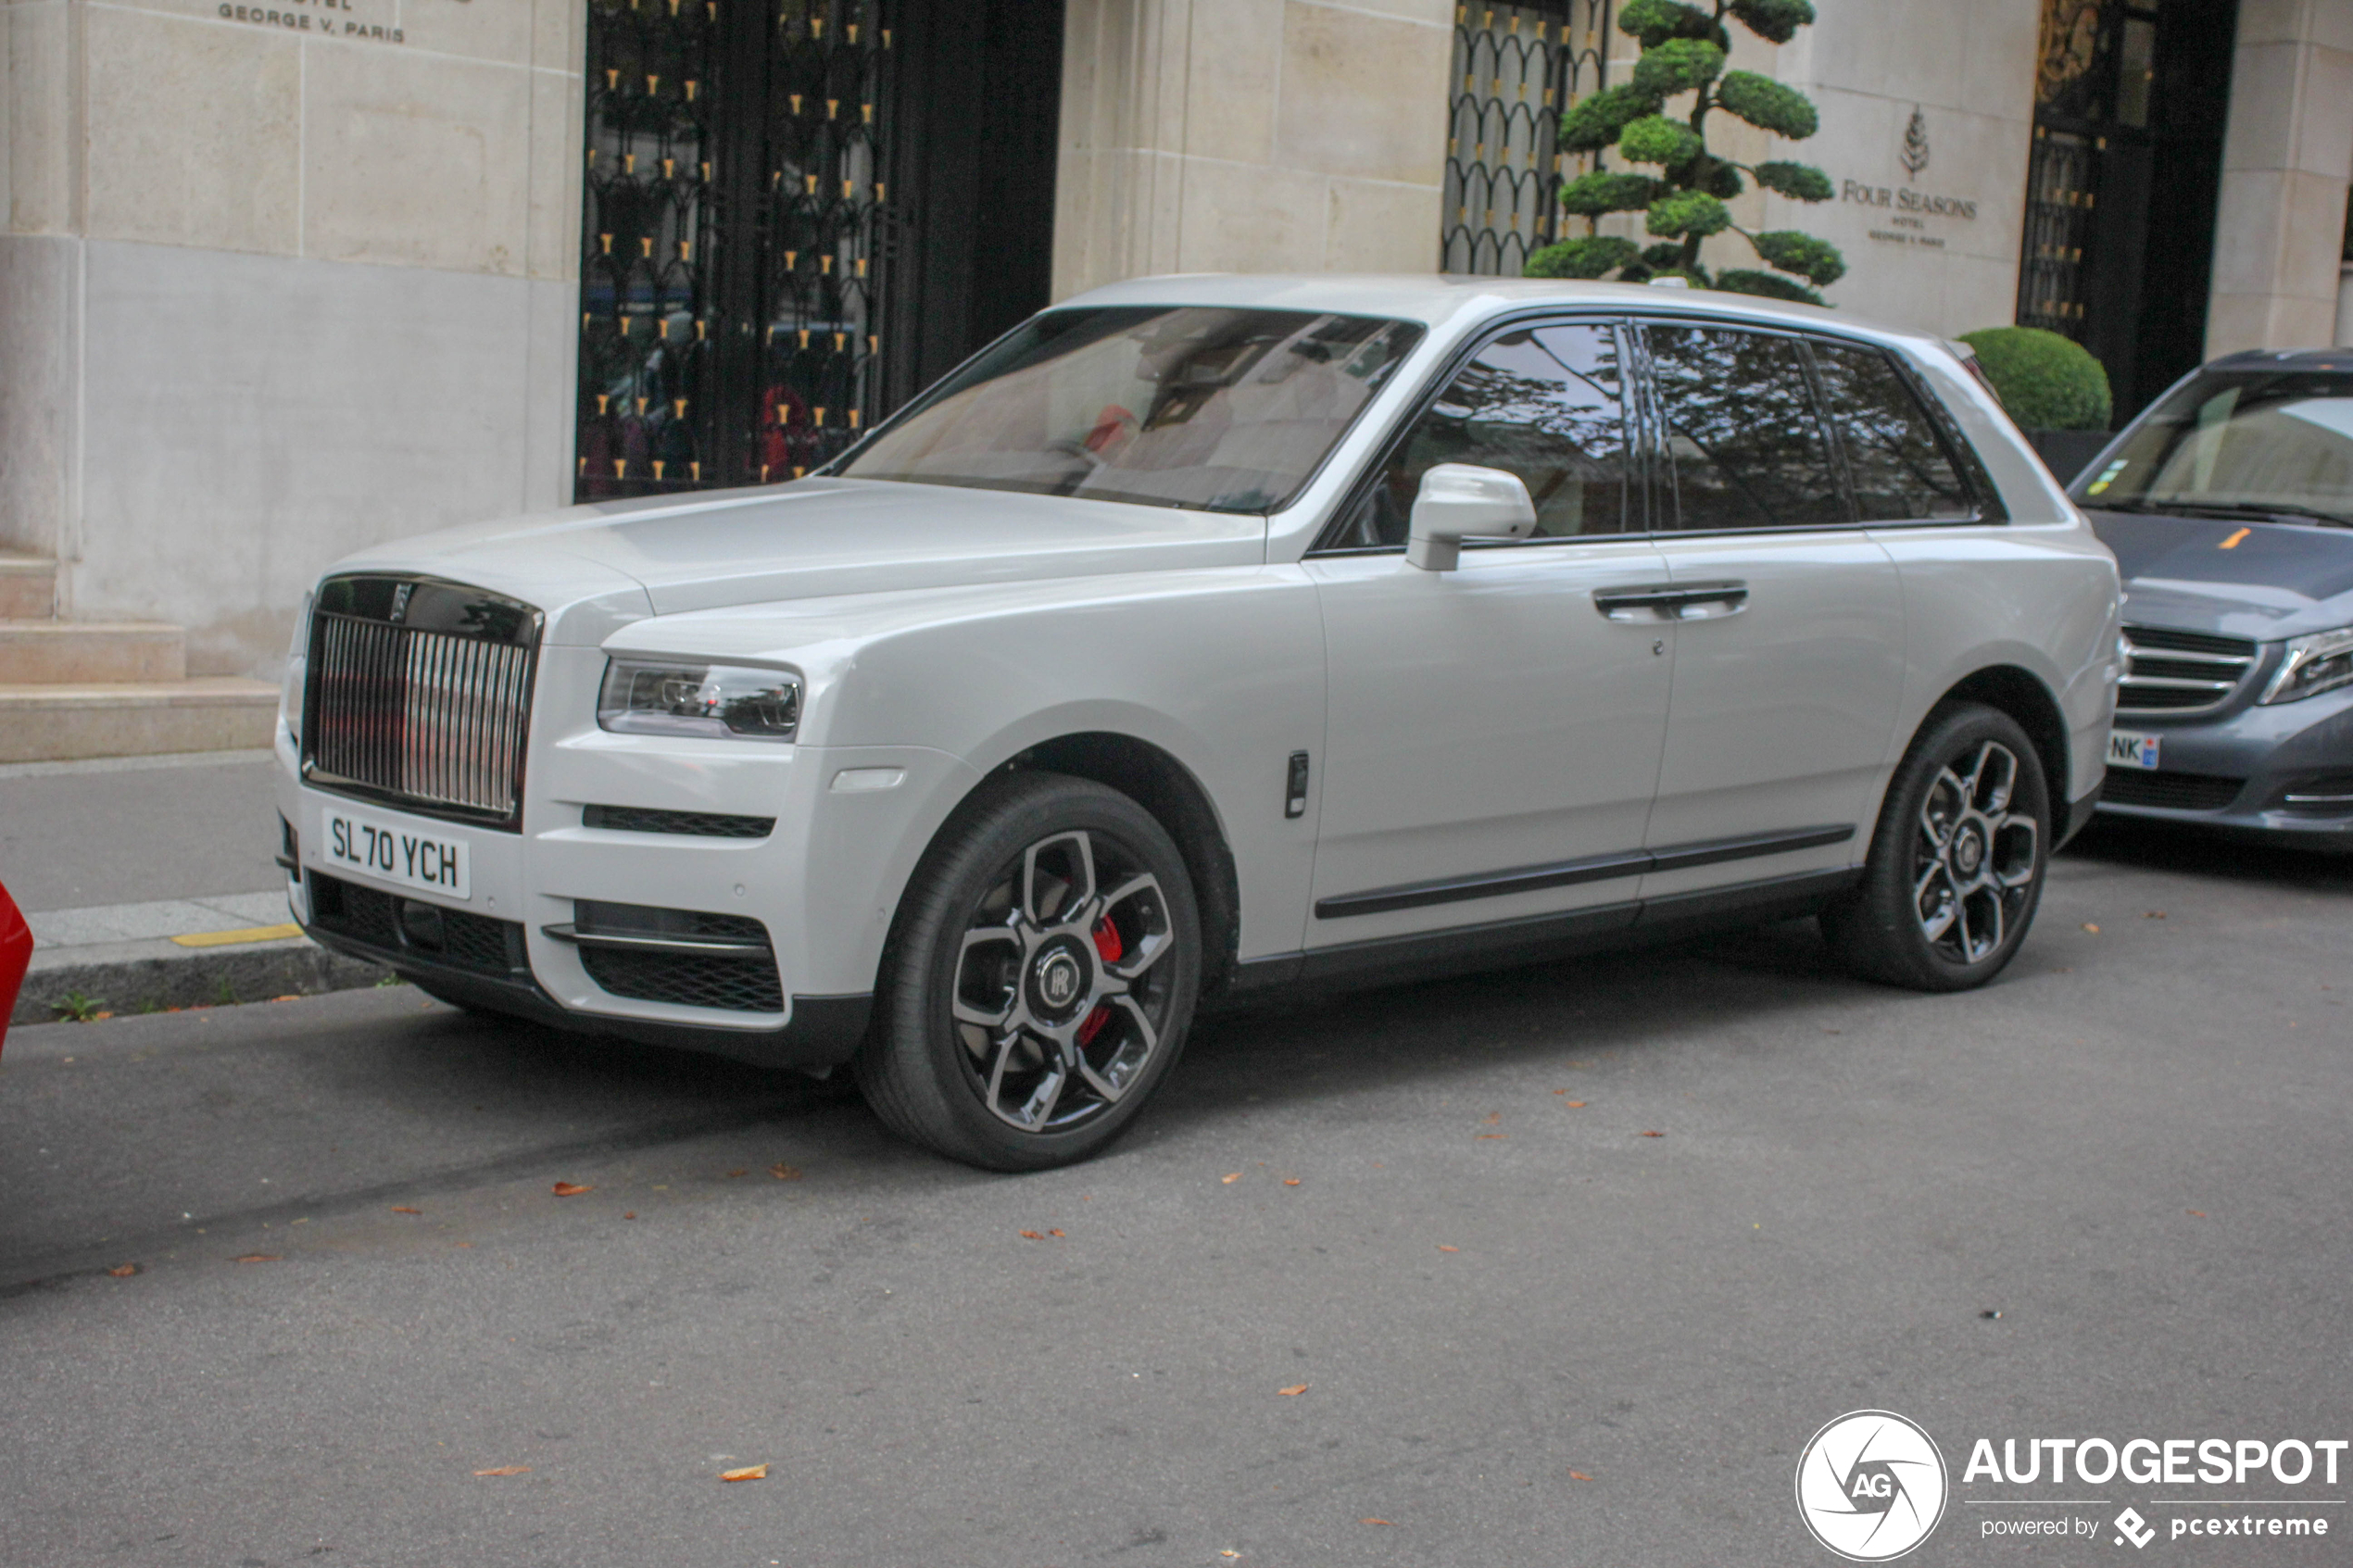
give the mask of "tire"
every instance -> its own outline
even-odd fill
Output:
[[[2006,967],[2029,930],[2044,886],[2050,834],[2049,793],[2039,757],[2020,726],[2007,714],[1976,703],[1954,703],[1932,710],[1892,778],[1860,884],[1822,912],[1820,922],[1832,950],[1850,970],[1868,980],[1926,992],[1955,992],[1984,985]]]
[[[885,948],[874,1026],[852,1064],[860,1088],[876,1115],[897,1134],[961,1162],[1003,1173],[1048,1169],[1091,1158],[1128,1126],[1180,1054],[1193,1013],[1201,970],[1198,907],[1179,850],[1156,821],[1131,798],[1094,783],[1054,773],[1021,772],[992,779],[949,822],[912,875]]]

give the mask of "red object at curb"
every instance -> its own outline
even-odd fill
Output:
[[[8,1018],[13,1010],[33,947],[33,938],[25,919],[7,893],[4,884],[0,884],[0,1047],[5,1045]]]

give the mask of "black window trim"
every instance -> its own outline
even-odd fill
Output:
[[[1383,433],[1369,459],[1302,553],[1302,560],[1403,555],[1406,545],[1340,546],[1327,543],[1370,492],[1399,445],[1478,354],[1510,332],[1540,326],[1604,325],[1618,331],[1620,354],[1632,371],[1632,318],[1623,307],[1563,303],[1516,309],[1490,319],[1479,331],[1466,337]],[[1625,522],[1649,524],[1652,493],[1642,377],[1629,372],[1621,394],[1621,409],[1626,427],[1628,472]],[[1648,537],[1656,531],[1645,526],[1626,526],[1614,533],[1533,538],[1524,541],[1465,541],[1465,549],[1538,548]]]
[[[1807,355],[1815,376],[1818,405],[1827,412],[1828,403],[1818,365],[1813,365],[1813,341],[1817,340],[1874,351],[1890,365],[1927,418],[1931,433],[1967,492],[1973,509],[1969,515],[1957,518],[1861,520],[1859,526],[1874,529],[1906,529],[2006,524],[2009,516],[1978,456],[1942,403],[1906,357],[1882,344],[1835,333],[1808,332]],[[1834,420],[1824,420],[1841,454],[1841,467],[1849,485],[1851,507],[1860,520],[1859,496],[1853,485],[1853,467],[1845,453],[1845,438]]]

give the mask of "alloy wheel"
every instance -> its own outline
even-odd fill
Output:
[[[1920,811],[1914,872],[1914,909],[1929,944],[1957,964],[1976,964],[1997,953],[2032,898],[2040,866],[2038,824],[2033,814],[2013,809],[2019,773],[2018,756],[2000,742],[1985,741],[1941,769],[1930,787]]]
[[[972,911],[956,957],[951,1008],[967,1083],[993,1117],[1024,1134],[1063,1133],[1108,1113],[1144,1077],[1165,1035],[1175,995],[1166,960],[1176,943],[1165,894],[1139,857],[1105,833],[1067,829],[1031,844],[1001,870]]]

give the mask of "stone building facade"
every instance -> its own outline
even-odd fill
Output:
[[[328,559],[386,537],[588,498],[788,476],[1021,314],[1102,282],[1161,271],[1503,270],[1563,224],[1548,194],[1575,168],[1550,147],[1560,102],[1631,68],[1603,0],[6,0],[0,9],[0,730],[33,723],[6,693],[69,674],[77,634],[94,682],[274,676],[302,590]],[[2353,165],[2353,0],[1816,0],[1820,20],[1778,49],[1737,31],[1733,63],[1801,87],[1820,107],[1821,132],[1791,154],[1824,167],[1840,195],[1818,207],[1753,192],[1735,204],[1743,225],[1808,229],[1842,247],[1850,271],[1827,293],[1837,307],[1949,333],[2023,319],[2129,345],[2188,330],[2160,358],[2345,340],[2346,191]],[[2088,307],[2064,292],[2111,288],[2120,263],[2082,272],[2082,223],[2048,135],[2120,154],[2053,108],[2095,52],[2121,93],[2097,112],[2146,124],[2156,174],[2144,292]],[[2175,75],[2206,62],[2211,134],[2163,126],[2165,48]],[[113,662],[94,625],[179,628],[179,660]],[[51,621],[39,658],[11,652]]]

